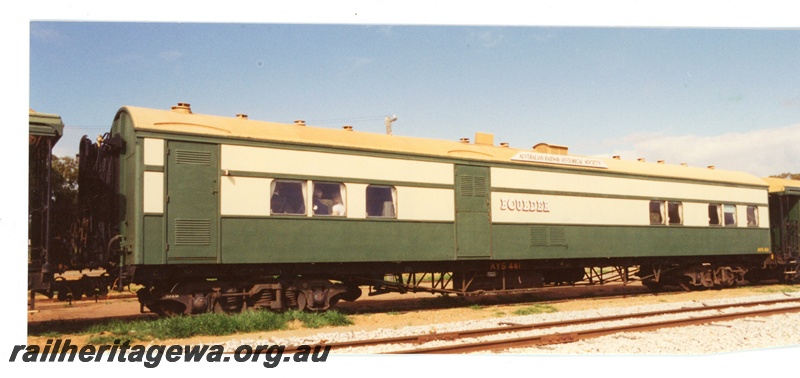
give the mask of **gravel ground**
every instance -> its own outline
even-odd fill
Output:
[[[603,354],[695,355],[753,350],[786,346],[800,346],[800,313],[729,321],[707,325],[665,329],[649,332],[625,333],[572,343],[511,350],[502,354],[550,355]],[[340,333],[323,333],[300,337],[228,340],[225,344],[231,351],[242,344],[259,345],[273,344],[294,345],[328,343],[367,339],[450,332],[469,329],[496,327],[504,323],[526,324],[654,311],[684,307],[699,307],[739,302],[789,298],[800,298],[800,293],[778,293],[774,294],[712,300],[700,300],[628,307],[622,307],[516,316],[409,327]],[[408,346],[384,346],[337,351],[333,353],[373,354],[391,350],[409,349]],[[577,326],[514,334],[514,337],[528,335],[598,328],[597,324],[589,326]],[[699,313],[695,316],[709,315],[718,311]],[[640,320],[627,319],[621,322],[635,322]],[[435,342],[425,346],[434,346],[441,342]],[[739,311],[757,309],[751,307]]]
[[[800,314],[796,313],[749,319],[741,319],[705,325],[663,329],[650,332],[637,332],[612,335],[566,344],[517,349],[508,351],[504,353],[538,354],[616,354],[621,355],[638,354],[706,354],[753,350],[783,346],[800,346]]]

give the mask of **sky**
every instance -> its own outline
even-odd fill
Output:
[[[540,142],[569,146],[571,154],[653,160],[744,171],[759,176],[800,171],[800,20],[796,6],[787,1],[673,1],[497,0],[490,2],[353,0],[250,3],[230,0],[205,10],[197,2],[144,0],[121,7],[99,0],[31,1],[0,14],[4,51],[13,51],[2,60],[3,124],[5,132],[0,151],[9,182],[25,182],[28,166],[17,163],[25,147],[27,109],[61,115],[67,128],[54,151],[60,157],[77,154],[79,138],[85,134],[93,138],[108,131],[117,109],[126,105],[167,109],[179,102],[189,102],[196,113],[233,116],[245,112],[251,119],[282,122],[304,119],[310,125],[335,128],[352,124],[357,131],[384,133],[384,117],[395,114],[394,135],[453,140],[483,132],[495,134],[495,140],[525,150]],[[10,250],[24,250],[25,185],[7,185],[0,217],[0,242]],[[24,338],[21,314],[14,312],[6,336],[17,341]],[[519,367],[528,366],[530,359],[495,359],[490,363]],[[583,362],[613,368],[616,359],[590,359],[575,362],[576,369]],[[536,363],[564,370],[563,359],[538,359]],[[740,355],[713,360],[734,370]],[[470,371],[481,359],[459,359],[459,367]],[[396,360],[367,360],[374,369]],[[162,373],[181,366],[159,366]],[[323,367],[343,366],[338,360]],[[25,300],[13,294],[15,305]],[[343,376],[348,370],[334,370]]]
[[[525,150],[540,142],[569,146],[572,154],[654,160],[743,171],[760,176],[800,171],[800,32],[797,28],[639,27],[595,26],[277,23],[35,21],[30,22],[30,109],[61,115],[67,128],[55,151],[57,155],[75,155],[80,135],[94,137],[109,130],[114,114],[123,105],[168,109],[180,101],[190,103],[195,113],[222,115],[248,114],[251,119],[282,122],[304,119],[310,125],[335,128],[352,124],[358,131],[383,132],[385,115],[396,115],[394,135],[453,140],[483,132],[495,134],[495,140]]]

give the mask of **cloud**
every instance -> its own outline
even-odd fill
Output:
[[[394,26],[390,25],[379,25],[378,27],[377,25],[377,30],[383,35],[388,37],[394,35]]]
[[[50,43],[59,42],[66,40],[67,36],[60,32],[56,30],[42,25],[37,23],[31,23],[30,32],[31,38]]]
[[[791,99],[786,100],[783,102],[783,106],[787,108],[800,108],[800,98],[793,98]]]
[[[501,31],[497,30],[482,30],[478,32],[474,32],[470,34],[470,43],[478,46],[485,47],[492,47],[496,46],[501,43],[505,40],[505,36]]]
[[[605,142],[615,151],[609,155],[619,155],[624,159],[644,158],[648,161],[664,160],[673,164],[686,163],[692,166],[706,166],[713,165],[720,169],[742,171],[762,177],[787,172],[800,173],[800,124],[791,126],[758,130],[740,133],[730,133],[713,136],[681,135],[677,136],[655,133],[632,134],[618,140]],[[620,146],[633,146],[628,148]]]

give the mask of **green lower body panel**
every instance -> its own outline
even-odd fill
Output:
[[[452,222],[413,222],[370,220],[286,218],[267,219],[261,218],[223,218],[221,222],[221,233],[222,263],[228,264],[241,263],[276,263],[398,261],[445,261],[454,259],[454,226]]]
[[[159,215],[160,216],[144,216],[144,248],[139,252],[143,255],[135,260],[137,261],[142,261],[146,264],[161,264],[165,262],[164,249],[164,228],[163,217]]]
[[[453,261],[457,260],[455,227],[453,222],[412,222],[377,220],[287,218],[221,218],[220,231],[221,264],[374,262],[427,261]],[[616,226],[495,224],[491,226],[491,260],[585,259],[674,256],[768,255],[770,243],[769,230],[761,228],[646,227]],[[148,264],[164,264],[163,231],[163,219],[159,217],[145,217],[144,228],[146,236],[143,250],[136,260]]]
[[[605,226],[521,225],[493,225],[493,243],[494,259],[545,259],[681,256],[710,255],[750,255],[758,253],[767,254],[765,248],[769,247],[769,230],[760,228],[721,228]]]

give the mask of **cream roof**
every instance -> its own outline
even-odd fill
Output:
[[[769,193],[782,192],[789,192],[800,193],[800,180],[792,180],[779,178],[770,177],[762,179],[769,184]]]
[[[509,163],[523,165],[535,165],[546,166],[551,164],[511,161],[512,157],[519,152],[535,152],[530,149],[519,149],[499,146],[420,138],[355,131],[259,121],[234,117],[226,117],[197,114],[188,114],[176,111],[150,109],[135,107],[123,107],[131,116],[136,129],[262,141],[283,142],[319,146],[343,147],[366,151],[380,151],[429,156]],[[766,183],[759,178],[743,172],[727,171],[667,164],[597,158],[606,164],[609,171],[647,176],[677,178],[738,184],[762,186],[766,187]],[[592,168],[558,165],[562,168],[580,170],[607,170],[602,168]]]

